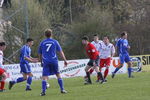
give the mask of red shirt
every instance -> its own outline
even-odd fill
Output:
[[[0,69],[0,77],[5,71],[5,70],[1,68]]]
[[[94,45],[89,42],[87,46],[85,47],[87,55],[88,55],[90,59],[95,60],[96,60],[99,55],[99,53],[96,49]]]

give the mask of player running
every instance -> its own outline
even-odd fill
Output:
[[[103,41],[99,40],[99,38],[97,34],[93,35],[93,41],[90,43],[94,45],[97,51],[98,51],[101,44],[102,42],[103,44]],[[92,74],[94,70],[93,67],[89,69],[90,74]],[[97,79],[98,81],[96,82],[99,82],[99,77],[97,75]],[[87,76],[85,76],[84,79],[87,80]],[[100,60],[100,59],[99,58],[99,60]]]
[[[28,38],[26,44],[21,48],[20,53],[20,65],[21,71],[20,72],[22,73],[23,77],[20,77],[18,78],[14,81],[10,81],[9,84],[9,89],[11,89],[12,88],[14,84],[22,82],[26,80],[27,80],[26,89],[26,91],[31,91],[32,90],[30,86],[32,82],[32,79],[33,75],[31,69],[31,65],[30,67],[29,62],[35,63],[39,61],[38,60],[37,58],[32,58],[31,55],[31,48],[30,48],[33,44],[34,43],[33,40],[34,39]]]
[[[90,43],[88,37],[83,37],[82,40],[82,44],[85,45],[86,52],[88,56],[90,59],[85,69],[86,75],[88,79],[85,83],[86,84],[92,84],[92,81],[91,81],[89,69],[93,67],[97,73],[99,78],[100,76],[102,80],[101,84],[102,82],[103,84],[103,77],[99,69],[98,64],[99,57],[99,53],[96,49],[94,45]]]
[[[3,52],[6,48],[5,42],[0,42],[0,92],[4,92],[5,91],[4,86],[5,88],[5,81],[7,76],[6,72],[3,68]]]
[[[119,69],[123,67],[124,62],[126,62],[128,65],[128,77],[131,78],[133,77],[131,73],[132,73],[132,67],[131,69],[132,64],[130,59],[128,51],[130,48],[127,38],[127,32],[122,32],[121,35],[121,37],[118,41],[116,45],[117,47],[120,59],[120,63],[121,63],[119,67],[118,66],[112,74],[112,78],[116,77],[115,76],[115,75]]]
[[[109,68],[111,61],[112,58],[115,54],[115,48],[113,44],[109,42],[109,38],[108,37],[104,37],[103,39],[103,43],[101,43],[101,45],[99,49],[100,55],[100,71],[101,71],[103,67],[107,67],[106,68],[104,72],[104,81],[107,81],[106,78],[109,72]]]
[[[38,52],[39,54],[39,58],[41,62],[42,67],[43,65],[42,80],[42,91],[40,95],[43,96],[47,95],[46,94],[46,85],[48,77],[48,76],[53,75],[55,74],[57,78],[61,93],[67,93],[67,91],[65,91],[63,83],[63,79],[62,79],[60,74],[58,62],[58,58],[56,53],[58,52],[63,59],[64,60],[64,64],[65,66],[67,65],[67,61],[63,51],[60,45],[57,40],[53,39],[52,38],[52,31],[51,29],[47,29],[45,32],[46,39],[44,40],[40,43]]]

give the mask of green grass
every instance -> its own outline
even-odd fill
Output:
[[[108,83],[104,84],[95,83],[96,78],[94,76],[92,77],[93,83],[92,85],[83,85],[83,79],[82,77],[74,78],[64,79],[65,85],[65,87],[68,92],[68,94],[61,94],[59,90],[58,84],[56,79],[52,79],[48,81],[51,85],[51,86],[47,91],[47,95],[43,97],[39,96],[39,95],[41,91],[41,81],[34,81],[32,85],[32,89],[34,90],[27,92],[25,90],[25,83],[16,84],[11,91],[8,90],[2,93],[0,93],[0,100],[150,100],[150,72],[144,72],[142,73],[134,73],[135,78],[131,79],[127,78],[127,74],[118,75],[113,79],[111,79],[110,75],[108,78]]]

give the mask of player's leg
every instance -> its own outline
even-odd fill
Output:
[[[128,77],[130,78],[134,77],[132,75],[132,63],[130,58],[128,54],[127,54],[125,58],[125,61],[128,65]]]
[[[43,66],[42,77],[42,91],[40,95],[42,96],[46,95],[46,91],[47,87],[46,85],[47,85],[48,76],[50,75],[50,65],[49,64],[45,64],[44,62]]]
[[[7,76],[6,72],[3,72],[0,77],[1,77],[0,82],[0,92],[2,92],[6,89],[4,89],[5,85],[5,81]]]
[[[86,84],[91,84],[92,82],[90,77],[90,73],[89,70],[91,67],[90,61],[86,67],[85,66],[85,70],[87,78],[87,79],[85,83]]]
[[[42,96],[46,95],[46,91],[47,87],[46,88],[48,76],[46,75],[47,76],[42,76],[42,91],[40,95]]]
[[[32,79],[33,75],[31,70],[31,66],[28,64],[26,64],[27,74],[28,75],[27,80],[26,87],[26,91],[31,91],[31,87],[30,87],[32,83]]]
[[[128,77],[130,78],[134,77],[132,75],[132,66],[131,68],[132,64],[131,61],[127,63],[128,65]]]
[[[28,73],[28,75],[26,87],[26,91],[31,91],[32,90],[30,86],[31,86],[32,82],[33,73],[32,75],[32,73]]]
[[[119,56],[120,62],[120,66],[116,68],[114,72],[112,72],[112,78],[114,78],[116,73],[120,70],[118,69],[121,69],[122,68],[125,61],[125,56],[120,54]]]
[[[64,83],[62,78],[61,77],[60,73],[57,73],[56,75],[60,89],[61,93],[67,93],[67,91],[65,91],[64,87]]]
[[[107,77],[109,72],[109,67],[111,62],[111,58],[107,58],[106,60],[105,58],[105,64],[106,68],[104,72],[104,79],[105,81]]]
[[[94,66],[95,71],[97,72],[97,76],[100,77],[101,83],[105,82],[104,81],[104,78],[101,72],[100,71],[98,66]]]
[[[104,66],[105,62],[104,58],[103,60],[102,58],[99,62],[99,71],[101,72],[103,71],[101,71]],[[95,82],[99,82],[100,81],[100,77],[97,77],[97,81]]]
[[[9,89],[10,91],[12,87],[17,83],[24,82],[26,79],[27,81],[27,74],[26,73],[22,73],[23,77],[20,77],[13,81],[9,81]]]
[[[91,67],[88,72],[91,74],[92,74],[94,70],[93,67]],[[84,76],[84,80],[87,81],[88,79],[88,77],[86,76]]]
[[[12,81],[9,82],[9,90],[11,90],[11,89],[16,83],[25,82],[23,81],[27,80],[28,72],[28,68],[26,64],[20,64],[21,71],[20,72],[22,73],[23,77],[18,77],[16,80]]]
[[[86,67],[85,66],[85,70],[87,78],[87,79],[84,84],[91,84],[92,82],[90,76],[89,68],[90,69],[91,69],[93,65],[93,60],[89,60],[89,61]]]

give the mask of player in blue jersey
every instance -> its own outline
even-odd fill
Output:
[[[42,67],[43,65],[42,80],[42,91],[40,95],[43,96],[47,94],[45,94],[46,92],[46,86],[47,80],[49,75],[56,75],[56,76],[58,80],[58,85],[59,83],[61,93],[66,93],[68,92],[64,90],[63,80],[62,79],[59,71],[58,58],[56,53],[58,52],[63,59],[64,60],[64,64],[66,67],[67,63],[67,62],[64,54],[61,47],[58,42],[57,40],[53,39],[52,38],[52,31],[51,29],[47,29],[45,32],[46,39],[45,39],[40,43],[38,52],[39,54],[39,58],[41,62]]]
[[[118,66],[112,74],[112,78],[114,78],[115,75],[119,69],[123,67],[124,62],[126,62],[128,65],[128,77],[131,78],[133,77],[131,73],[132,73],[132,67],[131,69],[132,64],[130,59],[128,51],[130,48],[130,46],[127,39],[127,32],[122,32],[121,35],[121,37],[118,41],[116,45],[116,46],[118,50],[120,60],[120,64],[121,63],[119,67]]]
[[[29,62],[33,62],[34,63],[38,62],[38,59],[36,58],[32,58],[31,55],[31,48],[30,48],[33,44],[33,39],[29,38],[28,37],[26,44],[21,48],[20,53],[20,67],[21,71],[20,72],[22,73],[23,77],[20,77],[13,81],[10,81],[9,84],[9,89],[11,89],[12,88],[14,84],[22,82],[26,80],[27,80],[26,89],[26,91],[31,91],[30,84],[31,86],[32,81],[33,73],[32,75],[30,64],[29,66]]]

